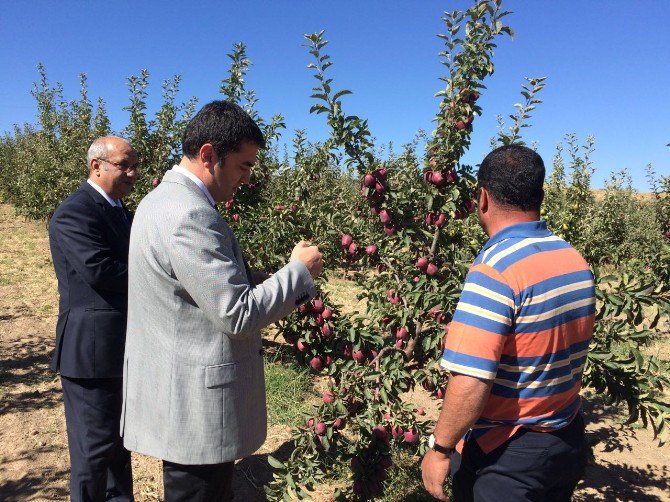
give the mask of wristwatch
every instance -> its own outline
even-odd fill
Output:
[[[455,448],[449,448],[439,445],[436,441],[434,434],[430,434],[428,441],[428,446],[435,451],[443,454],[450,457],[455,451]]]

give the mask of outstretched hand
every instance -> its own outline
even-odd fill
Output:
[[[298,260],[304,263],[313,278],[318,277],[322,271],[324,265],[322,255],[317,246],[310,245],[310,243],[306,241],[300,241],[294,248],[291,254],[290,261]]]

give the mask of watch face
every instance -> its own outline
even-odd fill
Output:
[[[428,444],[429,448],[433,448],[435,444],[435,437],[432,433],[429,437]]]

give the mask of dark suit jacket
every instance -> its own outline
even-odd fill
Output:
[[[51,253],[57,277],[60,297],[59,314],[56,330],[56,347],[51,368],[67,378],[106,378],[122,376],[127,309],[128,254],[131,214],[124,208],[127,222],[117,208],[115,209],[92,187],[85,181],[76,191],[61,203],[49,223],[49,234]]]

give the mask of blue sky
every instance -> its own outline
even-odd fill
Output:
[[[343,99],[347,112],[368,118],[371,130],[380,143],[393,141],[397,148],[411,140],[418,129],[432,130],[438,100],[432,96],[441,88],[441,68],[436,54],[443,48],[436,34],[443,31],[442,12],[471,5],[464,1],[336,1],[270,0],[182,2],[170,1],[3,1],[0,17],[0,131],[9,131],[14,123],[36,122],[36,107],[30,91],[37,77],[36,64],[44,63],[51,83],[62,82],[68,98],[77,98],[79,72],[88,74],[90,98],[105,97],[113,128],[120,129],[128,122],[123,108],[128,102],[127,78],[145,68],[151,73],[150,107],[160,105],[160,83],[175,74],[182,74],[181,101],[197,95],[200,105],[218,97],[218,88],[228,66],[227,54],[235,42],[243,41],[254,64],[246,80],[260,99],[258,108],[263,117],[282,112],[286,120],[288,140],[296,128],[306,128],[311,141],[326,137],[323,117],[308,114],[313,77],[305,67],[310,61],[302,34],[325,29],[335,87],[352,89],[354,94]],[[669,88],[670,2],[658,0],[608,1],[509,0],[503,5],[513,13],[506,20],[516,33],[514,41],[500,39],[494,59],[496,70],[480,100],[484,115],[476,119],[471,150],[463,160],[477,165],[489,149],[489,138],[496,133],[496,115],[513,113],[524,76],[547,76],[547,86],[540,95],[544,102],[534,113],[524,140],[539,142],[539,151],[549,166],[557,143],[568,133],[576,133],[582,142],[589,133],[596,136],[594,187],[601,187],[611,172],[626,169],[633,177],[635,188],[649,190],[643,169],[650,162],[658,174],[670,175],[670,110]]]

